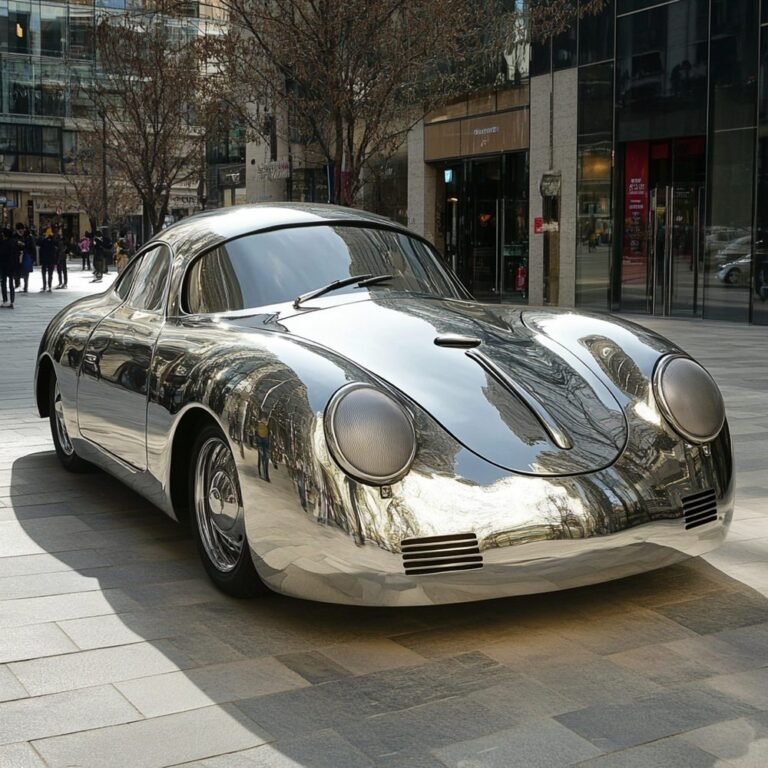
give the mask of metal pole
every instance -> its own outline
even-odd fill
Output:
[[[103,225],[108,227],[109,221],[107,186],[107,161],[106,154],[107,150],[106,141],[106,114],[102,109],[101,113],[102,125],[102,193],[103,215]]]

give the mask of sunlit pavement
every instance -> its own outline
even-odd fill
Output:
[[[768,329],[698,321],[644,320],[702,360],[722,386],[736,443],[738,478],[736,519],[727,545],[710,557],[619,582],[557,594],[426,609],[350,609],[271,596],[246,603],[228,599],[209,586],[189,539],[165,516],[102,473],[72,476],[61,470],[52,451],[47,422],[36,417],[31,386],[34,355],[45,323],[72,298],[100,288],[75,266],[70,269],[70,289],[40,295],[40,272],[32,274],[30,293],[18,297],[15,310],[0,313],[0,767],[148,768],[177,765],[218,767],[443,768],[590,766],[768,766]]]

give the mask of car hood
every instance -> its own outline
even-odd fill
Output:
[[[627,423],[622,409],[601,378],[601,374],[543,334],[525,327],[518,309],[464,302],[402,298],[381,299],[377,297],[280,318],[280,326],[288,333],[336,351],[390,385],[428,412],[441,426],[468,449],[496,465],[515,472],[551,476],[592,472],[614,463],[627,441]]]

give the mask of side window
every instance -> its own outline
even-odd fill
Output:
[[[114,289],[116,294],[123,300],[127,298],[136,276],[137,270],[144,256],[139,256],[126,268],[118,279]]]
[[[245,306],[242,291],[236,274],[226,249],[222,246],[211,251],[196,260],[189,269],[186,280],[182,306],[187,313],[194,314],[214,313],[241,309]]]
[[[133,308],[148,311],[162,311],[165,294],[165,290],[170,270],[170,255],[166,247],[161,246],[156,249],[145,254],[142,259],[128,297],[128,304]]]

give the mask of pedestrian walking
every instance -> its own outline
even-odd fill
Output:
[[[82,271],[91,270],[91,257],[92,241],[90,232],[86,231],[85,234],[78,244],[80,255],[82,262]]]
[[[39,248],[40,259],[43,282],[41,292],[52,292],[52,285],[53,273],[56,267],[58,259],[57,247],[52,229],[49,226],[45,231],[45,235],[37,240],[37,244]]]
[[[105,230],[102,238],[103,260],[103,274],[108,274],[108,267],[112,260],[113,254],[113,241],[110,236],[109,232]]]
[[[2,296],[1,308],[13,309],[15,300],[15,278],[18,270],[19,252],[18,242],[10,228],[4,228],[0,234],[0,285]]]
[[[28,291],[29,274],[33,271],[36,258],[37,250],[35,240],[29,229],[21,223],[16,224],[17,240],[20,244],[21,255],[21,259],[16,276],[15,284],[16,288],[20,288],[23,280],[23,287],[22,292],[27,293]]]
[[[57,289],[63,289],[67,287],[67,268],[68,250],[66,240],[59,229],[54,236],[54,241],[56,248],[57,261],[56,264],[56,269],[58,281]]]
[[[90,282],[101,282],[104,271],[104,254],[103,239],[101,234],[97,233],[94,237],[93,244],[93,255],[94,277]]]

